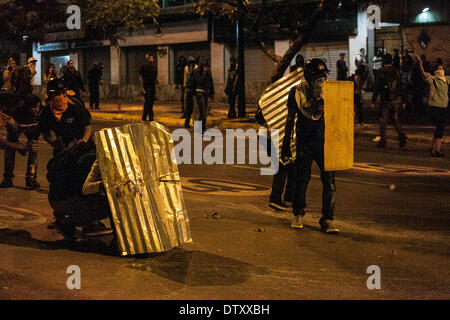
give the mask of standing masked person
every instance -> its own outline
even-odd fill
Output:
[[[13,94],[16,88],[16,81],[18,76],[18,72],[15,60],[12,58],[10,58],[6,67],[2,74],[3,83],[1,89],[2,92]]]
[[[304,67],[304,78],[297,87],[292,88],[289,94],[287,103],[288,113],[282,151],[282,157],[291,157],[289,140],[294,129],[295,118],[297,115],[296,136],[296,169],[295,184],[293,196],[293,209],[294,217],[290,226],[297,229],[303,229],[303,216],[305,215],[307,187],[311,176],[311,167],[313,159],[320,168],[323,188],[322,199],[322,217],[319,222],[322,233],[336,233],[340,231],[333,225],[335,202],[335,172],[324,170],[324,148],[325,136],[323,86],[329,71],[324,61],[320,59],[315,58],[307,61]]]
[[[62,78],[64,81],[68,90],[72,90],[75,94],[75,96],[78,100],[82,101],[81,96],[81,91],[84,92],[86,91],[84,85],[80,72],[75,69],[75,65],[73,60],[69,60],[66,67],[63,70]]]
[[[357,117],[358,123],[361,128],[365,128],[368,127],[364,124],[363,119],[364,121],[363,112],[363,105],[362,90],[365,78],[364,77],[366,73],[366,66],[363,64],[359,64],[359,65],[356,70],[354,76],[353,74],[352,79],[354,83],[354,99],[355,113]]]
[[[37,181],[38,157],[38,141],[40,134],[40,129],[38,123],[38,119],[41,108],[41,99],[35,95],[30,94],[25,99],[20,101],[18,107],[14,109],[9,120],[6,122],[7,132],[7,141],[13,143],[17,143],[21,134],[25,135],[27,139],[27,143],[34,147],[28,151],[28,156],[26,178],[26,186],[30,189],[36,189],[40,187],[40,185]],[[3,173],[4,178],[0,185],[0,188],[8,188],[13,186],[14,171],[15,163],[15,150],[5,150],[4,175]]]
[[[194,74],[195,70],[197,69],[196,60],[194,57],[190,56],[187,59],[187,64],[184,69],[184,79],[186,99],[185,117],[185,121],[184,128],[190,128],[190,120],[193,112],[194,102],[194,97],[196,94],[196,88]]]
[[[211,98],[212,99],[214,95],[214,89],[212,76],[208,64],[208,60],[203,56],[199,58],[198,68],[194,72],[194,78],[196,90],[196,94],[198,106],[199,117],[198,120],[202,122],[202,131],[205,132],[206,131],[207,117],[209,108],[208,105],[208,99]]]
[[[230,59],[230,65],[228,71],[228,75],[226,87],[224,92],[228,97],[229,109],[227,117],[228,119],[232,119],[236,118],[236,112],[235,107],[236,97],[238,94],[237,89],[238,75],[238,71],[237,67],[236,58],[232,57]]]
[[[55,79],[48,82],[47,89],[48,101],[39,118],[39,125],[44,138],[54,149],[55,154],[72,142],[81,143],[92,143],[91,136],[92,132],[91,121],[91,116],[89,112],[80,101],[73,97],[67,94],[72,92],[66,90],[65,82],[61,79]]]
[[[154,120],[153,106],[156,92],[157,72],[153,56],[147,53],[146,58],[146,63],[141,67],[139,71],[139,75],[141,90],[145,100],[144,104],[144,108],[142,118],[143,121],[150,121]]]
[[[403,131],[399,119],[399,114],[400,108],[404,103],[404,96],[401,96],[401,81],[399,72],[400,71],[393,66],[393,60],[391,54],[386,54],[383,58],[383,66],[377,75],[372,101],[371,108],[375,110],[375,104],[379,96],[380,100],[378,111],[379,112],[380,132],[380,140],[377,145],[378,148],[385,148],[387,143],[386,126],[387,121],[391,120],[398,135],[399,143],[399,147],[403,147],[406,145],[407,137]]]
[[[99,109],[100,99],[100,84],[101,84],[103,80],[102,79],[103,74],[104,64],[100,62],[95,64],[88,74],[89,85],[90,99],[90,109]]]
[[[184,70],[186,65],[186,61],[184,57],[185,56],[180,56],[175,70],[175,79],[176,89],[180,89],[180,97],[182,117],[180,118],[185,118],[185,91],[184,74]]]

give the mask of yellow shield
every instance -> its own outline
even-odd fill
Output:
[[[326,171],[346,170],[352,168],[354,159],[354,84],[350,81],[325,81],[323,94],[324,102],[325,136],[324,155],[324,165]]]

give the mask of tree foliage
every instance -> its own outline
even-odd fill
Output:
[[[42,41],[52,25],[65,20],[65,7],[56,0],[0,0],[0,53],[2,60],[9,56],[16,54],[25,46],[34,42],[38,42]]]
[[[92,37],[100,38],[110,40],[112,45],[118,47],[118,42],[126,32],[131,32],[137,30],[143,26],[145,22],[152,22],[157,24],[156,18],[159,13],[159,9],[158,0],[76,0],[71,2],[73,2],[81,7],[82,13],[82,25],[87,32],[85,33]]]

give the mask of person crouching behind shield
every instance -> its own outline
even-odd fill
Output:
[[[287,104],[288,110],[288,116],[286,121],[285,140],[290,139],[294,124],[295,116],[297,116],[296,135],[296,171],[293,201],[293,209],[294,217],[290,226],[297,229],[303,229],[303,216],[305,215],[307,187],[311,176],[311,167],[313,159],[320,168],[323,188],[322,201],[322,217],[319,222],[322,233],[336,233],[340,231],[333,226],[335,201],[335,172],[324,170],[324,137],[325,133],[323,87],[329,71],[324,61],[316,58],[307,61],[304,67],[304,79],[290,91]],[[282,157],[290,157],[289,141],[283,141]]]
[[[107,229],[100,221],[106,218],[111,218],[111,212],[99,169],[97,165],[95,150],[90,149],[87,145],[72,143],[67,147],[56,155],[49,161],[47,177],[49,181],[49,201],[54,213],[56,227],[66,240],[73,242],[77,241],[85,236],[98,236],[112,233],[112,229]],[[97,226],[96,230],[91,230],[93,226]],[[76,227],[82,227],[81,233]],[[99,229],[98,225],[104,226]]]

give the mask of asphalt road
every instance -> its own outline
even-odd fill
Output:
[[[52,213],[47,201],[48,185],[45,178],[45,166],[51,154],[49,146],[41,142],[39,178],[42,187],[34,192],[24,189],[26,159],[17,155],[15,188],[0,190],[0,299],[295,299],[450,299],[450,161],[446,159],[430,159],[426,152],[428,146],[416,144],[400,150],[392,143],[387,150],[379,151],[368,139],[357,139],[355,146],[355,169],[337,173],[336,225],[343,231],[337,235],[326,235],[320,232],[318,222],[321,206],[321,183],[315,165],[308,192],[308,205],[304,229],[300,231],[290,228],[291,214],[275,212],[267,206],[272,177],[261,175],[257,165],[180,165],[184,198],[189,215],[193,242],[165,253],[139,257],[118,257],[110,255],[103,242],[94,241],[68,247],[55,231],[46,229]],[[68,277],[67,268],[72,265],[79,266],[81,271],[81,290],[69,290],[66,285]],[[367,289],[367,268],[373,265],[380,267],[381,289]],[[118,123],[99,123],[95,127],[113,126]]]

